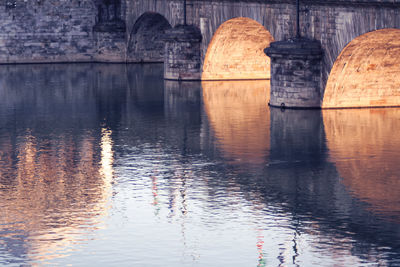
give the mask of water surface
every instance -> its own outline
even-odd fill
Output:
[[[268,81],[214,82],[175,82],[162,80],[162,65],[55,64],[51,65],[0,66],[0,265],[149,266],[399,266],[400,260],[400,109],[379,109],[306,111],[271,109],[266,105],[269,92]]]

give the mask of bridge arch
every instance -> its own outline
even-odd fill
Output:
[[[167,29],[171,28],[171,26],[167,19],[161,14],[154,12],[144,12],[136,21],[129,37],[127,51],[127,62],[164,62],[164,46],[163,35]]]
[[[208,47],[204,60],[202,74],[202,80],[233,80],[256,79],[270,79],[270,59],[265,55],[264,50],[274,39],[270,32],[264,28],[261,24],[254,20],[246,17],[236,17],[225,22],[216,30]]]
[[[330,72],[326,86],[322,103],[322,108],[359,107],[400,106],[400,81],[398,78],[400,75],[400,29],[388,28],[369,32],[355,38],[345,47],[337,58]]]

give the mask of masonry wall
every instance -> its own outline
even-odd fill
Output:
[[[187,2],[187,20],[188,24],[194,24],[200,29],[203,37],[201,46],[202,60],[204,59],[208,46],[215,32],[221,24],[230,19],[240,17],[245,17],[253,19],[265,27],[271,33],[275,40],[282,40],[288,38],[294,34],[294,25],[292,19],[295,15],[295,11],[292,3],[279,3],[275,1],[259,1],[255,0],[251,1],[214,1],[210,0],[206,1],[195,0],[191,0]],[[127,31],[130,33],[135,22],[142,14],[148,11],[156,12],[164,16],[172,26],[183,23],[183,0],[156,0],[152,1],[134,0],[126,0],[126,13]]]
[[[95,52],[92,29],[96,21],[97,10],[92,0],[4,0],[0,2],[0,63],[48,62],[73,61],[91,61]]]
[[[381,29],[390,28],[400,28],[400,8],[399,1],[381,1],[376,5],[376,1],[361,1],[369,4],[352,4],[353,1],[347,1],[346,4],[327,5],[321,4],[306,4],[302,6],[301,11],[301,29],[302,35],[320,41],[324,52],[321,77],[321,88],[324,90],[332,68],[337,58],[346,45],[357,37],[369,32]],[[321,92],[322,98],[325,92]]]
[[[321,69],[320,91],[321,101],[324,96],[325,87],[332,68],[338,56],[345,46],[355,38],[370,31],[386,28],[395,28],[400,29],[400,0],[302,0],[300,10],[300,26],[302,36],[320,41],[324,51]],[[203,63],[208,46],[213,36],[220,25],[230,19],[238,17],[245,17],[253,19],[263,25],[271,34],[277,42],[295,36],[295,0],[189,0],[187,4],[187,13],[188,23],[193,24],[200,28],[203,39],[201,46]],[[173,26],[183,22],[183,0],[155,0],[151,1],[135,0],[126,0],[126,11],[127,31],[130,32],[132,26],[140,15],[148,11],[156,12],[164,16]]]

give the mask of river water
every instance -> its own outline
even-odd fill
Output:
[[[5,65],[0,67],[0,265],[19,266],[254,266],[400,266],[400,109],[290,110],[270,109],[267,105],[269,90],[268,81],[189,82],[163,81],[161,65],[56,64],[52,65]]]

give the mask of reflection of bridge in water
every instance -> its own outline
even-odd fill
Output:
[[[399,179],[400,168],[398,160],[398,152],[400,144],[400,138],[397,132],[399,127],[400,111],[397,109],[372,109],[368,110],[331,110],[323,112],[327,144],[330,152],[330,161],[334,162],[346,188],[357,198],[368,203],[368,209],[377,214],[385,215],[393,221],[400,222],[400,204]]]
[[[81,237],[104,227],[102,222],[108,213],[110,199],[112,192],[114,151],[113,150],[112,131],[97,121],[104,103],[96,97],[119,85],[107,83],[114,74],[109,70],[107,80],[100,73],[104,70],[101,65],[94,69],[89,65],[68,66],[64,65],[44,66],[11,66],[0,71],[3,78],[0,90],[1,99],[0,136],[0,197],[1,201],[0,220],[1,243],[12,257],[20,258],[20,262],[11,257],[8,263],[22,263],[26,260],[30,263],[45,263],[54,259],[66,256],[73,251],[73,247],[76,243],[88,241]],[[88,87],[88,82],[93,78],[100,83]]]
[[[269,85],[267,81],[214,81],[212,82],[202,82],[204,108],[210,125],[219,144],[222,153],[229,159],[240,164],[263,164],[269,155],[270,147],[270,129],[269,112],[266,101],[269,97]],[[257,129],[250,134],[248,129]]]
[[[396,109],[390,110],[333,110],[322,113],[318,111],[286,110],[269,110],[263,97],[269,90],[265,81],[213,82],[192,83],[167,81],[164,85],[164,96],[158,100],[165,108],[159,112],[170,122],[180,119],[183,124],[174,124],[164,129],[172,145],[182,147],[182,151],[210,153],[214,156],[219,155],[225,159],[241,173],[249,168],[258,169],[259,177],[238,178],[244,189],[255,182],[256,186],[250,186],[249,190],[261,190],[269,202],[272,195],[277,203],[288,202],[292,208],[305,213],[311,212],[304,203],[320,203],[315,215],[326,217],[330,227],[352,231],[364,242],[375,242],[374,239],[390,243],[395,242],[395,238],[387,235],[386,228],[392,231],[400,220],[397,207],[400,200],[396,184],[398,169],[396,163],[396,122],[377,127],[383,115],[385,120],[395,122],[398,118]],[[347,219],[336,221],[334,210]],[[205,113],[198,113],[202,102]],[[187,136],[184,138],[176,138],[177,134]],[[163,91],[161,82],[159,92]],[[387,146],[393,147],[388,151]],[[198,94],[202,90],[202,97]],[[375,160],[371,162],[371,155]],[[351,228],[351,224],[358,225]],[[179,132],[176,127],[181,127]]]
[[[352,232],[359,240],[359,245],[354,248],[356,254],[361,252],[369,242],[382,242],[398,247],[399,238],[393,237],[393,231],[400,235],[397,225],[400,221],[400,214],[398,209],[400,198],[398,187],[398,151],[397,122],[399,113],[396,109],[390,110],[341,110],[318,111],[269,109],[261,96],[269,90],[262,81],[228,82],[202,82],[205,116],[202,123],[210,126],[208,134],[215,136],[214,145],[209,140],[210,136],[202,135],[203,150],[213,151],[218,150],[221,156],[241,174],[237,178],[237,182],[243,190],[256,191],[264,197],[266,202],[286,203],[290,211],[300,218],[304,214],[313,213],[316,218],[324,218],[315,222],[321,230],[330,231],[335,228],[339,236],[347,236],[346,231]],[[243,175],[251,169],[250,174],[258,169],[255,176]],[[319,203],[317,208],[311,204]],[[181,99],[182,106],[186,103]]]
[[[227,192],[236,192],[246,201],[253,203],[256,211],[262,213],[265,206],[273,205],[294,218],[290,222],[292,231],[345,242],[346,247],[355,256],[363,257],[369,253],[378,257],[380,247],[389,247],[394,254],[399,255],[399,199],[397,179],[398,138],[396,134],[399,113],[396,109],[384,110],[348,110],[310,111],[269,109],[263,97],[269,90],[263,81],[185,83],[169,81],[164,82],[160,76],[161,66],[119,65],[105,67],[101,65],[75,67],[42,65],[35,68],[39,72],[49,72],[53,80],[41,79],[31,89],[15,94],[19,86],[13,75],[21,66],[9,69],[0,92],[2,97],[1,114],[13,113],[15,117],[4,115],[0,117],[1,132],[0,193],[4,200],[8,216],[1,216],[4,225],[20,220],[13,230],[26,236],[21,239],[14,238],[12,233],[3,239],[10,254],[23,254],[34,248],[38,251],[57,251],[80,238],[74,229],[87,226],[101,228],[101,219],[107,212],[107,205],[112,189],[113,161],[125,162],[134,150],[153,143],[160,157],[173,157],[174,167],[172,171],[177,179],[168,180],[169,186],[154,186],[154,197],[168,196],[171,211],[178,208],[178,200],[189,202],[191,185],[205,183],[211,201],[221,187]],[[48,247],[39,248],[36,234],[49,230],[62,240],[47,243]],[[201,155],[203,162],[216,161],[218,166],[198,167],[192,172],[188,172],[196,155]],[[63,219],[63,227],[49,223],[43,216],[51,216],[54,211]],[[51,91],[39,90],[44,83],[65,84]],[[197,177],[199,169],[208,173],[219,172],[222,176]],[[45,109],[55,110],[56,117],[46,114]],[[154,166],[150,165],[151,175],[157,177]],[[70,83],[63,83],[66,71]],[[88,86],[90,81],[98,81],[94,87]],[[29,185],[35,191],[29,192],[24,185]],[[4,130],[11,128],[15,131],[9,133]],[[190,207],[180,207],[186,212]],[[151,83],[143,83],[145,77]],[[179,192],[176,183],[183,188]],[[202,165],[195,161],[194,167]],[[29,74],[29,68],[22,70]]]

